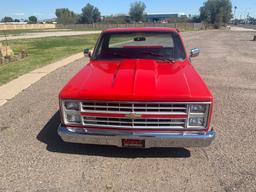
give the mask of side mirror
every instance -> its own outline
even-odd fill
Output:
[[[90,48],[86,48],[83,50],[84,56],[88,56],[90,59],[92,56],[93,50],[88,49]]]
[[[200,49],[198,48],[194,48],[192,49],[191,49],[190,53],[190,57],[195,57],[199,56],[200,52]]]

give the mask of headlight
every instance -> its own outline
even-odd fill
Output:
[[[188,115],[187,128],[198,128],[202,129],[207,127],[208,117],[209,113],[210,103],[206,103],[200,104],[201,103],[197,103],[193,104],[190,104],[189,106]]]
[[[194,104],[190,105],[190,112],[193,113],[205,113],[206,111],[206,105],[204,104]]]
[[[191,117],[193,118],[189,118],[189,125],[192,126],[201,126],[199,127],[204,126],[204,121],[205,123],[204,118],[205,117]]]
[[[60,102],[62,107],[61,107],[62,109],[63,123],[67,125],[82,125],[82,118],[80,112],[80,102],[78,101],[74,101],[66,100]]]
[[[65,101],[64,103],[65,109],[69,110],[73,110],[78,111],[79,109],[79,102],[75,101]]]
[[[81,118],[80,114],[74,114],[70,113],[72,114],[67,113],[66,116],[66,120],[70,123],[81,123]]]

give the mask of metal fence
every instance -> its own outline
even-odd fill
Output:
[[[191,30],[202,30],[206,28],[206,26],[202,23],[144,23],[124,24],[100,24],[96,23],[98,24],[73,24],[67,25],[57,24],[1,24],[0,26],[0,30],[7,30],[28,29],[52,29],[56,28],[61,29],[67,29],[88,30],[102,30],[110,28],[118,28],[139,27],[164,27],[177,28],[182,31]]]
[[[102,30],[110,28],[119,28],[138,27],[164,27],[177,28],[182,31],[191,30],[202,30],[206,28],[206,26],[202,23],[136,23],[132,24],[79,24],[63,25],[59,24],[55,27],[59,28],[74,29],[80,30]]]

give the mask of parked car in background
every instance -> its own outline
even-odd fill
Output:
[[[61,117],[61,124],[58,129],[58,133],[63,140],[67,142],[91,144],[110,145],[121,147],[139,147],[143,148],[160,147],[205,147],[210,145],[215,137],[215,131],[210,127],[213,103],[213,97],[207,86],[191,64],[191,58],[199,55],[199,49],[192,49],[190,55],[186,53],[180,33],[177,29],[169,28],[120,28],[118,29],[110,29],[103,31],[99,38],[93,53],[86,50],[90,58],[90,62],[86,65],[68,82],[59,94]]]

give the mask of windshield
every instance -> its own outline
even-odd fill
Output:
[[[100,40],[95,51],[94,57],[93,59],[126,59],[144,59],[167,60],[185,60],[186,56],[183,45],[182,46],[181,40],[178,34],[173,32],[118,32],[116,33],[105,33],[102,35]]]

